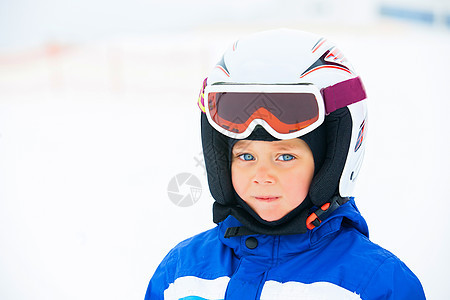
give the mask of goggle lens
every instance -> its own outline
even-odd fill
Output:
[[[285,134],[295,132],[307,127],[316,122],[319,118],[319,109],[317,97],[312,93],[283,93],[237,92],[210,92],[208,95],[208,107],[211,118],[215,123],[225,130],[239,134],[244,132],[249,126],[252,121],[258,119],[263,120],[274,130],[281,134]]]

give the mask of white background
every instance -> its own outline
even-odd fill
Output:
[[[421,280],[428,299],[446,299],[450,293],[447,274],[450,267],[449,211],[448,196],[450,179],[449,136],[446,126],[449,108],[448,83],[450,31],[441,24],[425,25],[398,22],[377,16],[377,2],[344,0],[339,6],[330,1],[249,1],[244,5],[237,1],[220,2],[216,1],[171,1],[162,6],[155,3],[133,0],[126,3],[49,1],[34,2],[22,0],[12,3],[0,2],[0,299],[143,299],[148,281],[161,259],[179,241],[212,227],[211,199],[202,165],[199,123],[200,114],[196,102],[202,81],[226,48],[243,35],[265,29],[285,27],[310,31],[323,35],[338,44],[363,78],[369,97],[369,125],[367,152],[355,194],[359,208],[369,224],[371,239],[399,256]],[[188,208],[177,207],[168,199],[167,186],[172,177],[181,172],[192,173],[202,181],[203,191],[199,202]]]

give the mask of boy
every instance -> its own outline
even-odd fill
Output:
[[[204,83],[199,103],[201,110],[202,143],[211,194],[214,198],[213,219],[219,226],[182,242],[170,251],[153,275],[147,290],[146,299],[406,299],[425,299],[421,284],[414,274],[395,256],[369,240],[367,225],[357,209],[351,192],[361,164],[365,145],[364,137],[366,122],[365,92],[361,82],[341,52],[327,40],[314,35],[292,30],[275,30],[252,35],[237,42],[227,51]]]

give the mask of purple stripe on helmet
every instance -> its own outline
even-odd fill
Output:
[[[351,79],[344,81],[328,87],[321,90],[322,95],[324,99],[326,113],[327,115],[336,110],[347,106],[354,103],[364,100],[366,97],[366,93],[360,77],[356,77]]]

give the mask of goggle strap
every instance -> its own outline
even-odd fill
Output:
[[[360,77],[356,77],[336,84],[323,89],[321,91],[325,104],[325,110],[327,115],[339,109],[366,99],[366,93]]]
[[[206,113],[206,110],[204,100],[204,92],[207,85],[207,78],[205,78],[203,82],[202,89],[201,89],[199,94],[198,101],[197,103],[200,109],[203,113]]]

